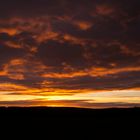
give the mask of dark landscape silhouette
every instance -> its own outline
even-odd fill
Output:
[[[88,118],[89,120],[110,121],[111,119],[122,120],[133,120],[134,118],[134,121],[138,120],[139,122],[140,114],[140,108],[134,107],[136,108],[118,108],[100,109],[89,109],[83,108],[65,107],[0,107],[0,118],[10,119],[15,118],[13,119],[18,119],[22,118],[27,119],[39,119],[37,118],[44,120],[49,118],[50,119],[86,119]]]
[[[28,135],[28,134],[36,137],[37,133],[38,134],[40,138],[42,136],[46,138],[49,136],[54,137],[59,136],[59,138],[64,137],[66,133],[68,137],[72,135],[75,139],[75,135],[77,135],[88,140],[89,139],[94,138],[111,137],[112,139],[112,135],[116,137],[121,136],[127,136],[132,133],[133,130],[137,134],[138,128],[140,124],[140,108],[121,108],[99,109],[86,109],[82,108],[52,107],[1,107],[0,110],[0,123],[2,130],[1,132],[3,132],[5,127],[6,132],[8,131],[6,130],[15,131],[15,135],[18,131],[21,135],[22,136],[24,134]]]

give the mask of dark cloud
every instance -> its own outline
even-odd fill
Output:
[[[0,83],[9,83],[22,86],[33,89],[40,89],[45,88],[53,90],[61,89],[71,92],[71,90],[110,90],[136,88],[140,88],[140,43],[139,39],[140,33],[140,1],[138,0],[93,0],[70,0],[24,0],[1,0],[0,5],[1,12],[0,15]]]
[[[140,25],[140,15],[137,17],[133,19],[135,20],[130,20],[127,24],[127,30],[125,36],[126,39],[130,39],[136,42],[139,42],[140,30],[139,23]]]
[[[1,7],[0,7],[2,11],[1,16],[2,17],[7,16],[5,17],[14,16],[18,16],[31,17],[43,15],[66,15],[73,14],[73,12],[75,12],[77,13],[79,9],[81,11],[83,8],[83,11],[87,11],[89,6],[91,7],[91,3],[94,4],[91,0],[88,2],[84,0],[79,0],[75,2],[75,1],[56,0],[48,1],[50,0],[42,0],[36,1],[30,0],[26,1],[22,0],[18,1],[19,0],[10,0],[12,1],[7,0],[5,1],[1,1]],[[80,6],[79,4],[80,2]]]
[[[40,58],[44,63],[45,64],[49,66],[62,67],[66,64],[71,66],[74,67],[85,67],[85,64],[86,62],[83,56],[84,52],[84,50],[81,46],[75,45],[70,44],[66,42],[62,43],[50,40],[50,41],[47,42],[42,44],[39,46],[37,54],[36,54],[38,58]]]
[[[10,60],[22,57],[24,57],[25,53],[25,51],[21,49],[8,47],[9,46],[1,45],[0,43],[0,67],[1,67],[5,64],[9,62]]]
[[[116,21],[113,19],[101,19],[97,17],[91,20],[91,24],[93,21],[93,26],[89,29],[85,31],[81,30],[77,28],[71,24],[66,22],[58,21],[57,21],[52,24],[54,28],[55,31],[62,33],[69,34],[76,37],[80,38],[89,39],[95,39],[99,40],[97,39],[105,40],[116,39],[120,39],[122,37],[123,33],[123,28],[120,23]]]
[[[120,108],[119,107],[123,108],[128,107],[140,107],[140,105],[137,103],[125,103],[121,102],[111,103],[89,103],[88,100],[73,100],[69,101],[67,100],[51,101],[47,101],[47,102],[40,99],[36,100],[26,100],[10,101],[0,101],[0,105],[3,106],[23,106],[21,107],[26,106],[41,106],[39,105],[46,106],[50,106],[56,104],[60,105],[58,106],[73,107],[89,108],[109,108],[116,107]]]
[[[134,0],[133,2],[129,0],[117,0],[119,1],[113,0],[107,0],[103,1],[99,0],[98,1],[88,0],[90,1],[83,0],[79,0],[75,1],[71,0],[72,1],[64,0],[51,0],[53,1],[45,0],[39,0],[35,1],[31,0],[19,0],[21,1],[15,0],[10,0],[12,1],[6,0],[2,0],[1,3],[1,7],[0,5],[1,12],[0,17],[2,18],[17,17],[15,16],[24,17],[36,17],[44,15],[58,16],[69,15],[67,16],[80,15],[85,15],[84,19],[89,13],[94,12],[98,14],[97,10],[97,6],[99,7],[100,5],[100,11],[104,12],[104,13],[112,14],[112,13],[112,12],[106,12],[111,10],[106,9],[108,8],[112,8],[117,11],[115,12],[113,12],[113,14],[114,15],[120,18],[120,16],[124,16],[133,17],[139,14],[139,7],[140,3],[138,0]],[[103,16],[105,15],[100,15]]]
[[[85,54],[90,57],[89,58],[93,66],[94,65],[106,67],[110,67],[112,63],[113,64],[114,64],[118,67],[123,67],[136,65],[139,66],[139,54],[135,56],[136,52],[139,52],[139,46],[134,43],[129,44],[131,43],[126,42],[126,44],[124,44],[120,42],[116,43],[111,41],[97,41],[95,48],[94,46],[90,47],[89,45],[87,48],[87,52],[86,50]]]

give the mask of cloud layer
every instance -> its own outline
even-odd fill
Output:
[[[98,0],[79,0],[75,1],[61,0],[35,0],[37,1],[29,0],[28,1],[22,0],[2,0],[0,6],[1,11],[0,16],[0,92],[13,91],[20,95],[21,94],[48,95],[57,94],[61,95],[66,94],[71,95],[81,93],[85,93],[89,91],[104,91],[128,89],[135,89],[139,90],[140,84],[140,43],[139,39],[140,35],[140,13],[139,8],[140,4],[139,0],[104,0],[106,1]]]

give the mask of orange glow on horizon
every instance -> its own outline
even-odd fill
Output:
[[[49,94],[45,96],[40,94],[36,95],[30,93],[29,95],[19,94],[15,95],[12,95],[12,92],[0,92],[0,102],[7,102],[15,102],[14,106],[26,106],[26,105],[27,104],[27,106],[42,106],[59,107],[83,107],[87,108],[90,107],[86,105],[90,104],[92,106],[89,108],[99,108],[101,107],[97,105],[99,104],[99,105],[103,103],[106,104],[112,104],[112,106],[116,103],[121,103],[122,101],[122,107],[124,103],[125,104],[138,104],[140,101],[140,91],[138,90],[120,90],[116,91],[111,91],[93,92],[87,92],[86,94],[80,93],[82,94],[68,95],[53,95]],[[17,103],[16,105],[16,102],[23,102],[27,103],[25,104],[19,104]],[[10,104],[8,105],[8,104],[5,106],[11,106]],[[105,107],[107,107],[106,105]]]

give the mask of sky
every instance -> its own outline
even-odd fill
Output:
[[[0,3],[0,72],[0,106],[52,106],[94,108],[127,107],[140,107],[140,9],[140,0],[56,0],[1,0]]]

